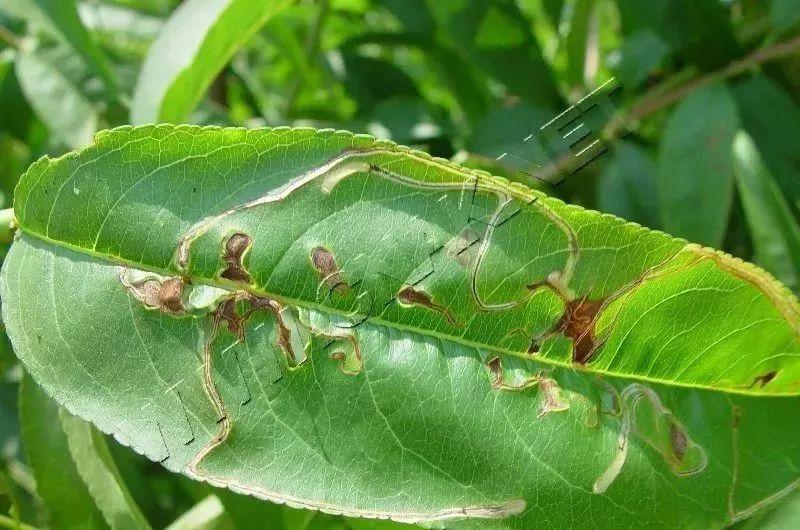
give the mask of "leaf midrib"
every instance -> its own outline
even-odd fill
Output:
[[[742,395],[763,398],[782,398],[800,396],[800,392],[762,393],[747,388],[735,389],[727,389],[693,383],[687,383],[660,379],[647,376],[614,372],[606,370],[592,369],[543,357],[532,357],[523,353],[492,345],[483,344],[460,337],[440,333],[433,330],[424,330],[399,323],[385,320],[379,317],[368,317],[366,321],[384,327],[444,340],[479,350],[481,349],[547,365],[563,368],[586,374],[600,375],[646,383],[716,392],[728,395]],[[124,258],[103,253],[54,239],[34,231],[27,230],[15,220],[20,232],[53,246],[70,250],[115,265],[124,266],[169,277],[176,276],[175,271],[131,261]],[[198,276],[180,275],[193,283],[210,286],[230,292],[245,291],[255,295],[269,297],[285,304],[317,310],[347,318],[354,314],[309,301],[296,299],[271,293],[261,289],[248,286],[238,286],[234,289],[231,283],[218,281]]]

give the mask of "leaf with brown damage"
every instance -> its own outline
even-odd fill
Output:
[[[253,130],[160,126],[122,129],[99,134],[93,146],[56,160],[41,159],[22,177],[14,200],[19,233],[0,276],[4,323],[25,369],[63,406],[172,470],[245,494],[298,507],[449,528],[528,529],[546,522],[562,527],[724,527],[788,493],[799,481],[800,308],[786,288],[754,265],[608,216],[565,204],[519,185],[371,137],[306,129]]]

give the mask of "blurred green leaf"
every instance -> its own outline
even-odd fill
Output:
[[[567,63],[566,80],[571,87],[582,87],[584,83],[584,70],[586,58],[590,17],[595,4],[595,0],[575,0],[568,4],[570,8],[565,39],[566,43]]]
[[[73,76],[64,70],[64,62],[58,61],[58,56],[50,50],[45,51],[38,49],[19,52],[16,62],[16,73],[24,94],[38,116],[47,126],[54,136],[69,147],[78,148],[90,143],[92,136],[97,129],[99,118],[97,111],[81,90]]]
[[[739,127],[736,105],[725,85],[717,84],[699,89],[689,94],[677,107],[667,122],[660,147],[657,166],[657,184],[663,230],[696,243],[717,247],[722,245],[733,197],[734,181],[731,149],[734,136]]]
[[[283,514],[287,511],[298,511],[307,515],[311,512],[299,510],[293,510],[282,505],[263,501],[247,495],[238,494],[226,489],[220,489],[216,493],[226,512],[238,530],[248,530],[255,520],[270,530],[293,530],[292,528],[285,526]]]
[[[66,436],[62,428],[59,416],[59,408],[29,376],[25,375],[20,387],[20,408],[22,420],[22,432],[25,450],[36,480],[37,491],[46,505],[51,517],[51,522],[55,528],[88,530],[108,528],[89,493],[72,460]]]
[[[475,64],[486,74],[504,85],[511,94],[524,98],[538,106],[555,110],[562,106],[563,101],[552,78],[550,70],[542,55],[540,47],[533,37],[529,23],[515,3],[509,0],[465,0],[461,2],[444,2],[429,0],[428,6],[439,29],[439,38],[463,58]]]
[[[50,35],[69,45],[84,60],[85,64],[103,79],[109,94],[113,97],[117,91],[117,84],[105,56],[81,22],[75,0],[5,0],[3,7],[14,15],[24,19],[46,31]]]
[[[130,494],[115,465],[102,434],[89,423],[60,409],[59,419],[67,438],[69,450],[78,471],[100,511],[113,530],[137,530],[148,529],[149,525]]]
[[[638,0],[618,0],[623,30],[627,36],[643,30],[649,30],[660,36],[665,42],[669,43],[674,52],[682,56],[686,61],[706,69],[719,68],[740,55],[740,48],[734,36],[726,3],[715,0],[649,0],[645,2]]]
[[[770,21],[773,27],[781,31],[790,29],[800,23],[800,0],[772,0],[770,4]]]
[[[0,130],[4,131],[19,139],[27,139],[31,124],[32,112],[21,90],[15,71],[14,65],[17,54],[16,50],[7,49],[0,52],[0,101],[2,105],[2,112],[0,112]],[[0,157],[0,167],[6,162]]]
[[[795,220],[785,199],[764,164],[762,158],[752,140],[745,132],[738,132],[733,145],[735,171],[739,190],[751,232],[755,251],[756,262],[796,292],[800,290],[800,228]]]
[[[226,516],[224,507],[216,495],[209,495],[193,507],[174,522],[168,526],[165,530],[218,530],[230,528],[230,523]],[[266,521],[259,521],[259,525],[263,525]],[[249,524],[256,523],[252,519]]]
[[[800,198],[800,151],[797,140],[800,136],[800,109],[792,97],[777,84],[765,76],[756,75],[734,86],[733,92],[737,102],[742,124],[755,143],[769,171],[787,198]],[[800,206],[793,205],[793,214],[800,220]]]
[[[134,94],[131,112],[131,122],[137,124],[155,122],[182,122],[187,119],[219,72],[229,60],[238,47],[257,31],[268,19],[289,4],[289,0],[188,0],[179,6],[164,25],[158,38],[152,46],[141,70]]]
[[[661,65],[669,53],[669,45],[657,34],[650,30],[643,30],[637,32],[625,39],[618,53],[618,58],[613,70],[621,86],[630,91],[642,83],[652,71]]]
[[[598,204],[601,211],[612,213],[625,219],[637,222],[645,226],[656,229],[660,228],[660,219],[659,206],[656,191],[656,166],[647,153],[635,143],[627,141],[620,141],[611,149],[599,184],[598,197]]]

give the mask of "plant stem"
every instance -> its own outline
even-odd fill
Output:
[[[31,526],[20,522],[20,523],[9,517],[0,514],[0,528],[7,528],[17,530],[41,530],[36,527]]]
[[[9,209],[0,210],[0,243],[10,243],[13,239],[15,229],[14,220],[14,212],[13,208],[7,208]]]
[[[16,49],[19,49],[19,38],[7,28],[1,25],[0,26],[0,39],[6,42],[10,46]]]
[[[631,106],[628,112],[611,121],[606,129],[605,138],[614,138],[618,135],[625,124],[634,121],[639,121],[655,112],[676,102],[695,90],[715,82],[736,76],[764,63],[770,61],[795,54],[800,52],[800,36],[795,37],[755,51],[741,59],[732,62],[724,68],[690,80],[674,89],[665,92],[658,89],[648,92]]]

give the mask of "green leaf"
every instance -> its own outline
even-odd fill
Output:
[[[173,471],[271,501],[338,514],[460,528],[523,529],[546,524],[558,527],[720,528],[787,494],[800,480],[797,443],[800,420],[800,305],[792,294],[762,270],[727,255],[545,196],[528,188],[387,142],[343,132],[280,128],[260,130],[151,126],[100,132],[91,148],[33,164],[18,184],[14,205],[20,232],[0,275],[3,317],[16,352],[33,377],[67,409]]]
[[[800,2],[797,0],[772,0],[770,4],[770,21],[773,27],[779,30],[787,30],[800,23]]]
[[[35,477],[37,492],[47,506],[54,528],[82,529],[86,530],[108,528],[81,478],[72,460],[67,440],[59,419],[59,408],[27,374],[20,385],[20,408],[22,420],[22,434],[26,453]]]
[[[216,76],[229,60],[238,47],[249,39],[267,20],[289,4],[289,0],[188,0],[178,7],[163,26],[159,36],[150,49],[139,76],[134,95],[131,111],[131,121],[137,124],[162,121],[173,122],[185,121],[197,105]]]
[[[669,52],[669,46],[654,31],[644,30],[633,34],[624,40],[619,51],[620,56],[613,70],[621,86],[629,90],[633,90],[641,83],[646,80],[649,74],[663,63]]]
[[[733,148],[737,182],[755,248],[756,262],[796,292],[800,289],[800,229],[783,195],[764,165],[760,155],[751,138],[745,132],[739,132],[735,138]]]
[[[94,41],[81,22],[75,0],[5,0],[3,7],[16,16],[27,20],[43,29],[49,34],[72,48],[83,60],[86,65],[102,78],[110,95],[114,96],[117,91],[117,85],[113,74],[103,53]]]
[[[78,148],[88,144],[97,128],[99,117],[93,105],[87,98],[76,81],[75,76],[64,70],[64,63],[58,60],[63,58],[49,50],[37,49],[18,53],[16,61],[16,74],[23,92],[34,111],[56,138],[71,148]]]
[[[141,530],[150,528],[148,523],[129,493],[108,449],[106,442],[101,433],[90,424],[60,408],[59,413],[60,423],[67,437],[69,450],[78,472],[86,485],[97,506],[113,530]]]
[[[677,107],[666,125],[659,152],[657,181],[663,229],[668,232],[695,242],[716,247],[720,247],[726,230],[733,197],[734,183],[732,156],[732,142],[739,125],[736,105],[725,85],[711,85],[697,90],[686,97]]]

